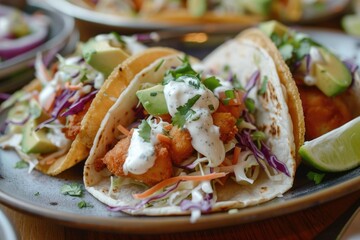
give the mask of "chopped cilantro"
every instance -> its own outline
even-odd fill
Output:
[[[250,98],[246,98],[245,103],[246,108],[247,108],[250,113],[254,113],[255,111],[255,104],[254,100]]]
[[[221,86],[220,81],[214,76],[207,78],[204,80],[203,81],[203,85],[204,83],[205,87],[212,91],[214,91],[217,87]]]
[[[225,92],[225,96],[230,99],[234,99],[235,98],[235,94],[234,90],[226,90]]]
[[[85,208],[93,208],[94,206],[93,205],[89,203],[84,201],[84,200],[81,201],[77,203],[79,204],[77,204],[80,209]]]
[[[155,71],[156,72],[157,72],[164,62],[166,60],[162,59],[158,65],[156,66]]]
[[[119,43],[124,44],[126,44],[126,42],[125,42],[120,34],[116,32],[111,32],[111,33]]]
[[[315,182],[315,184],[320,184],[323,179],[325,175],[325,173],[319,173],[311,171],[310,170],[307,174],[307,178],[310,180]]]
[[[173,69],[168,70],[167,73],[166,73],[162,84],[165,85],[169,83],[171,81],[173,81],[181,76],[185,75],[194,76],[198,76],[198,74],[191,66],[189,62],[188,57],[186,57],[182,60],[183,64]]]
[[[266,91],[267,87],[268,80],[268,76],[264,76],[263,79],[261,87],[258,91],[259,96],[260,95],[264,95]]]
[[[21,160],[17,162],[16,161],[15,168],[17,169],[21,169],[30,167],[29,166],[29,165],[26,161],[22,160]]]
[[[152,92],[151,91],[150,96],[154,97],[157,96],[157,92]]]
[[[72,183],[70,184],[66,184],[61,187],[61,193],[65,195],[75,196],[77,197],[81,197],[83,193],[82,185],[77,183]]]
[[[146,120],[142,120],[142,121],[138,128],[139,128],[139,136],[143,138],[145,142],[150,142],[151,132],[151,126],[149,124]]]
[[[270,36],[272,40],[279,50],[286,63],[292,70],[298,61],[301,61],[305,56],[309,54],[311,46],[319,46],[319,44],[315,42],[308,37],[300,33],[290,32],[290,34],[285,34],[282,36],[277,35],[279,34],[274,33]]]
[[[195,113],[195,111],[191,109],[191,108],[201,96],[201,95],[198,94],[193,97],[189,99],[187,103],[177,108],[178,112],[176,113],[172,119],[173,126],[174,125],[175,125],[181,128],[183,127],[186,122],[187,121],[191,119],[191,118]],[[192,119],[195,120],[197,119]]]
[[[39,196],[40,194],[41,193],[37,192],[33,195],[35,196]]]

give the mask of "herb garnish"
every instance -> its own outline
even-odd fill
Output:
[[[66,184],[61,187],[61,193],[65,195],[76,196],[76,197],[80,197],[84,194],[83,193],[82,185],[78,183],[73,183],[69,184]]]
[[[143,138],[145,142],[150,142],[151,132],[151,127],[147,121],[146,120],[142,120],[142,121],[138,128],[139,130],[139,136]]]
[[[93,208],[94,206],[93,205],[89,203],[84,201],[83,199],[82,201],[81,201],[77,204],[80,209],[85,208]]]
[[[177,108],[178,112],[177,111],[172,119],[172,121],[173,125],[183,128],[187,120],[191,119],[191,118],[195,113],[195,111],[191,109],[191,108],[201,96],[201,95],[198,94],[193,97],[189,99],[187,103]]]
[[[220,83],[220,81],[214,76],[213,76],[206,78],[202,83],[204,84],[206,88],[207,88],[213,92],[216,88],[222,86]]]
[[[17,169],[21,169],[30,167],[29,166],[29,165],[26,161],[22,160],[21,160],[17,162],[16,163],[14,167]]]
[[[311,171],[310,170],[307,174],[307,178],[310,180],[314,181],[316,185],[317,184],[320,184],[323,179],[325,175],[325,173],[319,173]]]

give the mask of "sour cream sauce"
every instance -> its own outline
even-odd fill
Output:
[[[125,161],[123,166],[123,170],[126,175],[130,172],[139,175],[144,173],[148,171],[154,164],[156,159],[155,146],[158,141],[156,137],[158,133],[162,133],[164,125],[167,123],[161,121],[158,123],[153,122],[149,119],[148,122],[151,127],[150,142],[146,142],[139,134],[139,129],[134,129],[130,145],[128,150],[128,154]]]
[[[222,163],[225,157],[225,150],[224,145],[220,138],[219,128],[213,124],[213,120],[211,114],[213,112],[219,107],[219,100],[209,89],[202,87],[197,88],[191,84],[194,80],[193,78],[185,76],[179,81],[170,81],[164,88],[164,94],[170,115],[173,116],[178,112],[177,108],[186,104],[189,100],[197,95],[200,95],[200,97],[191,108],[195,113],[190,121],[186,122],[184,126],[189,132],[192,138],[192,145],[196,151],[208,158],[210,167],[215,167]]]

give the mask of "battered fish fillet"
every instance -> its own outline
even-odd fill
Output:
[[[191,135],[187,129],[180,129],[177,127],[173,127],[170,131],[170,136],[172,140],[170,146],[171,159],[175,164],[179,164],[190,157],[193,153],[194,149],[191,143],[192,139]]]
[[[347,106],[341,97],[329,97],[323,94],[321,91],[314,87],[309,87],[299,86],[299,91],[302,102],[304,112],[306,132],[305,137],[306,140],[310,140],[320,136],[332,130],[341,126],[352,119],[351,113]]]
[[[231,113],[227,112],[216,112],[212,114],[214,126],[215,125],[219,127],[220,135],[220,139],[225,143],[227,143],[233,139],[234,139],[235,135],[238,131],[238,129],[236,125],[236,119]]]
[[[102,161],[106,166],[110,172],[117,176],[128,177],[139,181],[151,186],[155,184],[171,177],[173,172],[172,168],[172,164],[169,152],[167,146],[161,143],[155,144],[155,149],[156,159],[154,165],[148,171],[143,174],[138,175],[129,172],[126,176],[123,170],[123,166],[125,162],[130,144],[132,134],[121,140],[115,145],[113,149],[108,152],[102,159]]]

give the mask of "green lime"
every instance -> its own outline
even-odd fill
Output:
[[[338,172],[348,170],[356,167],[360,165],[360,117],[358,117],[338,128],[331,131],[313,140],[305,142],[303,146],[301,146],[299,152],[304,161],[304,162],[317,169],[328,172]]]
[[[343,17],[342,22],[342,26],[346,33],[357,36],[360,36],[360,15],[347,15]]]

